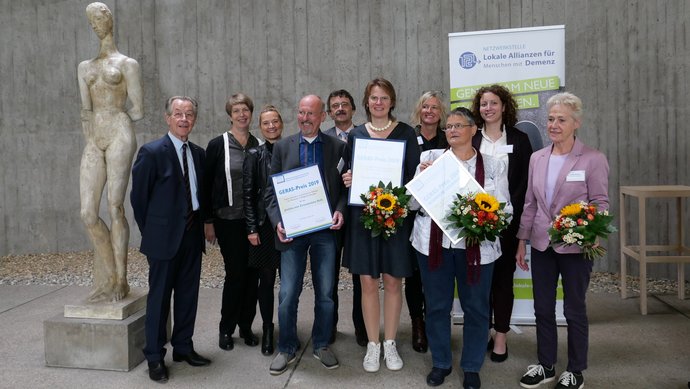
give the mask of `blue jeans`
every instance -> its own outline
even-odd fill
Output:
[[[312,338],[314,350],[327,346],[332,331],[334,304],[332,297],[332,292],[335,284],[334,279],[336,246],[335,237],[332,230],[323,230],[294,238],[287,249],[281,253],[281,264],[279,302],[278,312],[279,320],[279,335],[278,350],[293,355],[299,347],[299,341],[296,330],[298,306],[306,267],[307,253],[309,253],[314,291],[315,295],[314,318],[312,330]]]
[[[432,355],[432,362],[434,367],[447,369],[452,367],[451,336],[451,321],[450,316],[454,295],[454,287],[457,280],[459,298],[464,314],[462,352],[460,366],[464,372],[479,372],[484,360],[489,330],[489,300],[494,264],[481,265],[480,278],[476,284],[469,285],[467,281],[467,268],[466,253],[464,249],[444,249],[442,253],[442,262],[439,268],[430,271],[428,265],[428,257],[418,252],[417,257],[424,291],[426,315],[426,331],[429,345]]]

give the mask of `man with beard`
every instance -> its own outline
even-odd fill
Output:
[[[278,315],[280,331],[277,354],[270,366],[270,374],[275,375],[282,374],[296,358],[296,353],[300,346],[296,328],[298,307],[306,266],[308,252],[315,296],[315,311],[312,332],[313,354],[326,368],[333,369],[339,366],[338,360],[327,346],[332,330],[334,304],[332,298],[334,283],[336,244],[336,232],[344,223],[343,213],[346,206],[346,193],[339,166],[346,144],[333,137],[324,135],[319,129],[326,116],[323,102],[317,95],[308,95],[300,99],[297,116],[300,132],[278,142],[274,147],[271,165],[271,175],[318,164],[333,215],[330,229],[320,230],[288,239],[282,224],[274,187],[270,184],[265,193],[266,211],[277,233],[276,247],[281,253],[280,285]]]

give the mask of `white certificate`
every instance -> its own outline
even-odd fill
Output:
[[[402,186],[405,151],[405,141],[399,140],[390,140],[359,138],[354,139],[352,162],[352,182],[349,194],[349,204],[356,205],[364,205],[360,197],[361,194],[369,192],[369,186],[376,185],[380,182],[387,184],[391,182],[393,187],[398,187]]]
[[[332,214],[318,165],[312,165],[307,167],[292,170],[273,175],[271,177],[279,207],[283,227],[286,231],[286,237],[291,238],[328,228],[332,225]]]
[[[479,193],[485,192],[469,171],[456,158],[451,151],[442,154],[434,163],[419,174],[406,185],[407,190],[411,193],[426,212],[440,228],[453,244],[457,244],[461,239],[459,235],[460,229],[453,226],[451,222],[447,220],[453,201],[457,198],[456,194]]]

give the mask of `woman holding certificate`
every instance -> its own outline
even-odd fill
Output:
[[[491,308],[493,312],[493,326],[495,333],[489,342],[490,358],[493,362],[503,362],[508,358],[507,339],[513,306],[513,276],[516,269],[515,254],[517,250],[518,240],[516,236],[522,212],[528,180],[529,161],[532,150],[528,135],[513,127],[517,121],[517,104],[509,90],[501,85],[492,85],[478,89],[473,101],[472,110],[479,128],[472,141],[474,147],[482,153],[503,160],[507,165],[506,175],[508,179],[511,203],[513,207],[513,218],[507,229],[502,232],[500,238],[502,254],[495,263],[491,290]]]
[[[372,230],[366,229],[360,219],[363,210],[362,206],[350,205],[348,212],[348,224],[343,262],[350,272],[360,276],[362,291],[362,309],[368,339],[367,352],[363,361],[363,369],[368,372],[379,371],[381,353],[380,326],[379,278],[383,277],[384,293],[384,329],[383,356],[388,370],[400,370],[404,363],[397,352],[396,339],[402,305],[402,279],[412,275],[413,269],[408,240],[412,225],[412,220],[404,219],[392,235],[383,234],[373,237]],[[357,139],[367,140],[372,139],[395,140],[404,142],[404,154],[402,160],[402,182],[392,184],[401,187],[413,177],[415,169],[419,162],[419,152],[414,129],[407,124],[396,120],[392,113],[396,105],[396,94],[393,86],[387,79],[377,78],[367,83],[362,104],[365,108],[368,122],[353,129],[348,139],[348,150],[345,154],[346,158],[350,158]],[[352,186],[353,172],[348,170],[342,177],[347,188]],[[376,186],[378,181],[365,184]],[[350,197],[360,197],[357,192]],[[345,161],[351,164],[358,161]]]
[[[252,333],[251,328],[256,312],[257,292],[257,271],[248,267],[248,243],[243,203],[243,163],[247,150],[258,147],[260,141],[249,132],[253,111],[253,101],[241,92],[231,96],[226,103],[226,109],[232,126],[230,130],[211,140],[206,149],[205,174],[202,189],[202,205],[206,240],[212,244],[217,240],[223,257],[226,273],[224,282],[221,306],[221,319],[219,325],[219,348],[231,351],[234,347],[232,334],[239,326],[239,334],[249,346],[258,346],[258,338]]]
[[[463,239],[454,244],[431,219],[424,209],[420,209],[415,219],[411,241],[416,251],[426,302],[426,329],[433,365],[426,381],[429,386],[439,386],[452,371],[451,324],[449,317],[452,307],[456,281],[461,305],[464,313],[462,352],[460,365],[464,373],[463,388],[479,388],[481,384],[479,375],[484,359],[486,347],[485,341],[489,331],[489,298],[494,262],[501,254],[500,241],[480,240],[473,248],[475,256],[470,256],[470,251],[466,246],[467,239]],[[508,182],[504,175],[505,163],[489,156],[483,155],[472,146],[472,139],[477,129],[472,113],[467,108],[457,108],[450,113],[445,123],[445,135],[450,148],[446,150],[437,149],[426,151],[421,155],[421,161],[433,161],[448,152],[473,175],[480,186],[500,203],[508,203],[503,211],[510,213]],[[420,164],[416,173],[429,168],[430,164]],[[411,208],[420,207],[413,199]]]
[[[266,204],[264,198],[265,191],[270,182],[270,169],[273,146],[281,137],[283,126],[283,120],[277,109],[271,105],[267,105],[261,111],[259,117],[259,125],[265,143],[247,152],[244,162],[243,171],[244,212],[246,221],[247,237],[250,243],[248,254],[248,266],[259,270],[258,302],[263,324],[263,332],[261,344],[261,352],[265,355],[272,355],[274,351],[274,326],[273,322],[274,306],[274,287],[276,275],[276,270],[280,264],[280,253],[275,247],[275,233],[266,212]]]

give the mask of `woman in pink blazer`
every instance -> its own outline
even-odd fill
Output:
[[[555,313],[557,281],[561,275],[564,297],[564,313],[567,322],[568,340],[568,364],[565,372],[560,375],[556,388],[582,388],[585,383],[581,372],[587,368],[588,336],[588,324],[585,299],[593,263],[585,258],[579,246],[550,245],[548,230],[552,222],[564,206],[581,201],[596,203],[601,210],[608,209],[608,162],[602,153],[583,144],[576,136],[576,131],[580,126],[582,118],[582,103],[578,97],[568,92],[553,95],[547,102],[548,112],[547,133],[553,144],[532,154],[529,167],[529,176],[524,208],[518,233],[519,242],[516,257],[518,266],[524,270],[530,270],[525,260],[526,240],[530,240],[532,248],[531,255],[534,305],[537,330],[538,364],[530,365],[520,381],[520,385],[525,388],[534,388],[555,379],[555,366],[557,354],[557,330]]]

